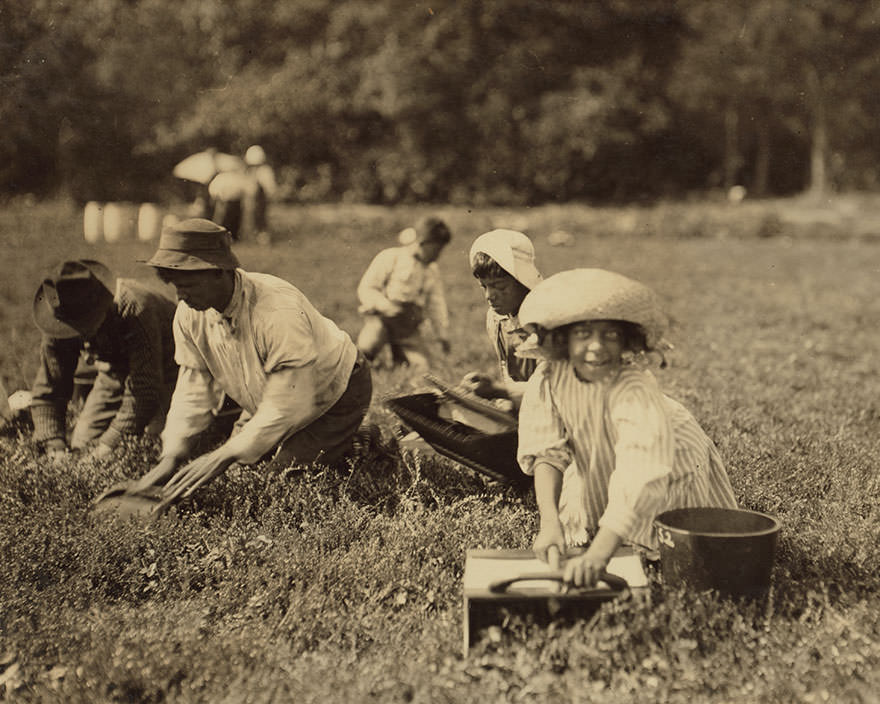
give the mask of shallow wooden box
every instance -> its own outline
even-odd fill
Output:
[[[560,580],[561,572],[552,570],[549,565],[538,560],[530,550],[467,550],[463,580],[463,651],[465,656],[481,630],[489,626],[501,624],[508,615],[528,616],[543,624],[557,619],[566,621],[590,618],[602,603],[618,597],[628,588],[638,599],[649,599],[648,580],[644,570],[641,556],[630,547],[624,546],[615,553],[606,570],[611,575],[621,578],[627,586],[600,582],[595,589],[565,589]],[[567,552],[567,558],[582,554],[583,548]]]

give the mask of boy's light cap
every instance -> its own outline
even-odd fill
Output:
[[[470,267],[474,266],[476,255],[481,252],[489,256],[503,269],[531,291],[543,280],[534,263],[535,257],[534,244],[524,233],[518,231],[505,229],[495,229],[479,236],[474,242],[470,250],[469,257]]]
[[[534,325],[549,330],[572,323],[589,320],[621,320],[640,325],[644,331],[649,349],[656,348],[667,326],[668,322],[653,291],[643,284],[611,271],[593,268],[582,268],[561,272],[549,277],[528,294],[520,307],[519,320],[522,326]]]

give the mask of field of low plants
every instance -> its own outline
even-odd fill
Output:
[[[865,197],[820,204],[801,202],[667,204],[641,208],[595,209],[573,205],[514,210],[438,207],[453,229],[453,241],[440,261],[452,315],[454,349],[436,360],[434,373],[452,381],[468,370],[493,367],[483,324],[485,305],[467,267],[466,252],[475,236],[498,225],[522,229],[534,239],[545,274],[576,266],[605,266],[643,281],[658,291],[672,317],[670,367],[656,372],[665,391],[688,406],[719,447],[741,506],[777,515],[783,525],[771,592],[761,603],[740,604],[653,584],[650,604],[627,598],[606,606],[589,622],[541,627],[514,618],[482,638],[463,659],[461,575],[466,548],[528,548],[538,523],[533,497],[496,485],[449,461],[400,449],[383,397],[424,385],[405,370],[376,369],[374,403],[369,418],[382,437],[353,456],[344,471],[306,466],[269,474],[259,466],[232,471],[181,506],[177,515],[148,525],[95,518],[89,503],[107,484],[144,473],[159,451],[148,439],[130,442],[108,463],[48,465],[30,441],[25,424],[6,429],[0,438],[0,701],[115,702],[876,702],[880,691],[880,398],[877,386],[880,307],[880,200]],[[273,245],[242,244],[236,248],[244,267],[292,280],[325,313],[353,335],[359,330],[355,286],[370,258],[427,209],[351,206],[276,207]],[[0,375],[9,391],[28,387],[36,366],[39,335],[30,320],[30,305],[42,269],[56,259],[86,256],[103,260],[120,274],[158,280],[137,261],[152,253],[153,243],[87,244],[82,239],[81,210],[70,204],[21,201],[1,208]]]

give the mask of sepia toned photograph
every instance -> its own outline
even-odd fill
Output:
[[[0,702],[278,704],[644,703],[880,702],[880,335],[880,3],[807,0],[0,0],[0,478]]]

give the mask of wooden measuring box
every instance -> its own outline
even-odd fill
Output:
[[[547,564],[537,559],[531,550],[467,550],[463,581],[463,651],[466,656],[479,631],[489,626],[501,624],[507,614],[530,615],[541,623],[556,619],[585,619],[593,615],[601,604],[617,597],[628,589],[641,598],[648,599],[648,582],[640,555],[630,547],[624,545],[615,553],[606,570],[608,577],[592,589],[566,589],[561,580],[561,571],[555,571]],[[583,553],[584,548],[568,551],[566,557],[570,558]]]

